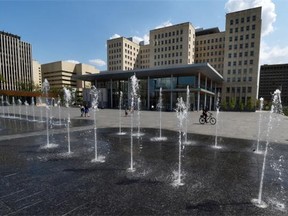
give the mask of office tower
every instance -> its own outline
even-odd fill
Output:
[[[222,100],[228,102],[233,99],[239,104],[241,102],[244,104],[250,103],[255,104],[255,101],[258,97],[259,67],[260,42],[261,36],[261,7],[255,8],[226,14],[225,48],[224,67],[223,73],[224,81],[222,88]]]
[[[196,29],[196,36],[195,57],[195,63],[205,63],[207,62],[214,68],[222,75],[223,75],[224,52],[225,46],[225,32],[220,32],[218,28],[212,28],[210,29]]]
[[[262,96],[267,103],[271,102],[272,97],[272,93],[277,89],[281,90],[281,95],[282,105],[287,106],[288,104],[288,64],[274,64],[270,65],[262,65],[260,69],[260,73],[259,92],[259,98]]]
[[[194,50],[195,40],[195,30],[191,23],[187,22],[176,25],[155,29],[150,31],[150,67],[161,67],[166,66],[177,65],[194,64],[194,54],[195,48]]]
[[[37,89],[38,88],[41,89],[42,85],[42,78],[41,65],[38,61],[34,60],[32,62],[33,69],[32,72],[32,79],[33,83]]]
[[[137,43],[124,37],[108,40],[107,52],[108,66],[109,71],[120,70],[118,71],[146,68],[165,67],[198,63],[208,63],[223,76],[224,80],[223,84],[217,87],[217,91],[221,91],[222,102],[228,103],[233,99],[238,105],[241,103],[245,105],[250,104],[254,105],[258,95],[259,71],[259,62],[261,31],[261,7],[244,10],[226,14],[226,22],[225,31],[220,31],[218,27],[211,28],[207,29],[199,28],[195,30],[191,23],[187,22],[157,29],[150,30],[150,44]]]
[[[32,80],[32,48],[30,44],[25,42],[21,41],[21,37],[13,34],[2,31],[0,31],[0,72],[5,82],[1,82],[1,90],[30,90],[28,87]]]
[[[107,56],[108,68],[110,71],[119,70],[132,70],[139,67],[138,64],[137,59],[140,47],[138,43],[133,40],[133,38],[129,38],[119,37],[120,38],[111,39],[107,41]]]

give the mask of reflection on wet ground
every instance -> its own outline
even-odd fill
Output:
[[[226,138],[219,138],[218,144],[222,149],[213,148],[214,136],[188,134],[188,139],[193,141],[191,145],[185,145],[182,151],[182,159],[183,186],[176,187],[172,185],[178,166],[178,133],[163,129],[162,134],[168,140],[151,142],[151,138],[159,136],[159,130],[143,128],[144,137],[133,137],[134,166],[137,170],[131,173],[126,170],[130,165],[130,129],[123,128],[127,135],[117,135],[118,128],[97,129],[98,145],[98,154],[105,157],[105,163],[91,163],[94,156],[94,130],[79,131],[71,133],[71,148],[72,154],[67,155],[67,137],[65,133],[51,135],[51,143],[59,144],[57,148],[45,149],[41,148],[46,144],[46,136],[38,136],[2,141],[0,143],[1,174],[0,201],[0,215],[10,214],[31,215],[166,215],[287,215],[287,211],[280,204],[287,206],[287,161],[278,159],[287,157],[288,146],[271,142],[267,160],[266,173],[264,178],[263,199],[268,205],[267,209],[258,208],[251,203],[251,199],[258,197],[258,192],[263,159],[263,155],[254,153],[255,141]],[[261,149],[264,149],[264,143],[261,143]]]

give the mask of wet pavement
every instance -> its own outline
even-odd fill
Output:
[[[286,161],[288,146],[280,143],[269,143],[263,187],[263,200],[269,205],[265,209],[254,206],[250,200],[258,197],[263,159],[263,154],[254,154],[256,144],[255,140],[218,137],[218,146],[223,147],[219,149],[213,148],[215,136],[188,133],[188,139],[192,144],[183,146],[181,159],[182,165],[181,169],[183,186],[173,186],[179,164],[178,137],[177,131],[167,130],[162,130],[162,136],[167,137],[167,141],[150,141],[154,138],[159,136],[159,130],[151,128],[142,128],[141,132],[145,134],[138,138],[133,136],[133,157],[135,172],[129,172],[131,156],[131,140],[129,127],[123,128],[127,135],[117,135],[119,128],[97,128],[97,135],[98,155],[106,158],[104,163],[94,163],[90,161],[95,158],[94,147],[94,132],[92,127],[86,129],[79,127],[78,131],[71,131],[71,148],[72,154],[67,155],[67,133],[50,133],[50,143],[57,144],[56,148],[44,148],[47,143],[45,133],[26,137],[10,139],[0,141],[0,166],[1,170],[0,195],[0,215],[246,215],[287,215],[288,165]],[[77,126],[86,125],[87,118],[76,122]],[[264,151],[266,142],[261,141],[260,149]],[[37,130],[29,123],[29,130]],[[285,208],[281,208],[281,204],[285,204]]]

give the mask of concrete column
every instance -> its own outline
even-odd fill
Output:
[[[205,91],[204,96],[204,107],[206,107],[207,103],[206,105],[207,97],[207,93]]]

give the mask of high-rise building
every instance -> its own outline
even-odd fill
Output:
[[[110,71],[121,70],[132,70],[139,67],[138,64],[138,56],[140,47],[139,43],[133,41],[133,38],[127,38],[121,37],[119,38],[111,39],[107,41],[107,56],[108,68]]]
[[[218,27],[206,29],[200,28],[195,30],[191,23],[188,22],[161,28],[150,30],[150,44],[144,46],[143,43],[138,43],[124,37],[108,40],[107,52],[108,60],[108,71],[123,70],[129,70],[145,68],[165,67],[198,63],[208,63],[222,75],[224,79],[223,85],[217,87],[217,91],[221,91],[222,102],[229,103],[233,98],[237,104],[241,103],[246,104],[250,101],[253,105],[258,97],[259,69],[259,61],[261,30],[261,7],[254,8],[226,14],[226,22],[225,31],[220,31]]]
[[[288,104],[288,64],[275,64],[271,65],[262,65],[260,69],[260,73],[259,92],[259,97],[263,97],[265,101],[271,101],[272,96],[271,94],[277,89],[281,90],[281,95],[282,105],[287,106]]]
[[[21,41],[21,37],[13,34],[2,31],[0,31],[0,72],[5,82],[1,82],[1,90],[25,90],[24,87],[31,84],[32,78],[32,48],[30,44],[26,42]]]
[[[32,72],[32,80],[36,88],[37,88],[41,89],[42,85],[42,78],[41,65],[38,61],[34,60],[32,62],[33,69]]]
[[[225,46],[224,67],[223,72],[224,82],[222,88],[222,100],[228,102],[233,98],[238,103],[242,102],[243,104],[247,104],[250,100],[253,105],[258,97],[259,69],[260,39],[261,41],[261,7],[226,14]]]
[[[195,48],[194,50],[195,40],[195,30],[191,23],[188,22],[184,23],[152,30],[150,32],[150,67],[162,67],[164,66],[192,64],[194,63],[194,56]]]

